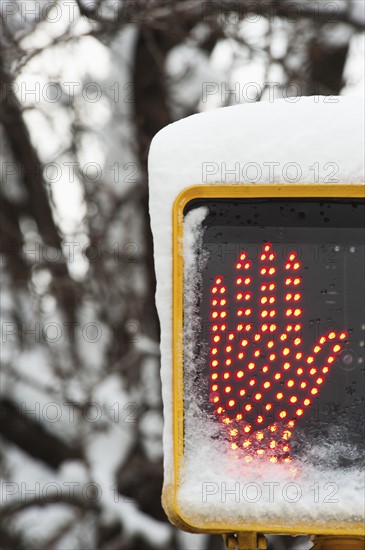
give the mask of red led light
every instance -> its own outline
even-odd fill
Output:
[[[304,310],[300,307],[303,296],[296,287],[302,282],[301,273],[295,273],[303,267],[294,250],[285,258],[283,267],[289,272],[283,279],[271,245],[267,243],[258,255],[262,264],[256,265],[249,260],[246,252],[241,252],[238,261],[234,264],[238,269],[249,270],[251,275],[234,277],[232,281],[238,285],[250,285],[255,279],[255,284],[248,293],[244,287],[231,289],[223,276],[216,276],[209,300],[211,318],[216,320],[212,327],[209,365],[217,371],[208,373],[211,381],[209,398],[221,422],[227,426],[231,449],[246,448],[272,462],[281,461],[289,462],[289,446],[280,441],[289,439],[292,434],[287,428],[293,429],[296,421],[312,404],[325,382],[325,375],[330,372],[330,366],[342,348],[339,342],[347,339],[347,333],[331,331],[311,346],[311,354],[307,353],[306,340],[301,334],[303,327],[300,321]],[[273,411],[273,395],[282,407],[275,413],[279,419],[272,424],[271,413],[264,415],[259,413]],[[232,302],[239,301],[241,307],[232,310]],[[249,462],[254,458],[249,454],[243,458]],[[251,308],[243,306],[243,301],[250,302]],[[272,365],[261,364],[261,357]],[[276,324],[270,324],[271,319],[277,316]],[[277,296],[274,292],[277,287],[281,289]],[[276,309],[271,309],[276,302],[280,303]],[[226,338],[222,337],[225,330],[229,331]],[[243,421],[241,427],[232,423]],[[283,323],[283,317],[288,319],[289,324]],[[270,280],[256,280],[262,276]],[[257,327],[257,319],[264,319]],[[267,439],[268,429],[273,434]],[[242,318],[237,325],[237,316]],[[290,353],[293,359],[288,363]],[[241,412],[237,414],[236,405]],[[290,378],[286,374],[290,369]],[[255,411],[258,406],[262,411]]]

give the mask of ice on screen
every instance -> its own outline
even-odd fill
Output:
[[[364,521],[364,451],[362,419],[364,404],[364,326],[363,322],[364,232],[357,226],[355,206],[348,201],[348,205],[322,204],[271,204],[277,215],[287,219],[286,226],[262,226],[260,220],[248,225],[237,220],[239,215],[228,215],[229,222],[220,221],[228,207],[223,201],[208,201],[206,206],[193,205],[185,215],[184,224],[184,412],[184,450],[178,496],[178,505],[185,520],[201,525],[226,524],[239,526],[265,518],[268,523],[281,525],[283,516],[287,526],[308,522],[315,526],[347,521]],[[327,227],[327,221],[353,227]],[[302,222],[306,212],[311,212],[312,222]],[[245,212],[256,211],[253,203]],[[242,205],[236,203],[235,208],[242,213]]]

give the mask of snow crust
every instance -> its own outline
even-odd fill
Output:
[[[164,407],[164,453],[165,485],[173,483],[172,382],[172,210],[175,199],[182,190],[192,185],[246,183],[339,184],[364,182],[364,101],[359,98],[316,96],[229,107],[192,116],[168,126],[158,133],[152,142],[149,159],[150,209],[154,243],[157,284],[156,298],[161,325],[161,372]],[[187,442],[185,453],[185,464],[178,497],[181,508],[188,515],[200,515],[199,520],[203,523],[214,516],[221,522],[225,518],[242,523],[242,518],[253,519],[264,511],[273,522],[277,514],[286,513],[289,523],[300,516],[311,521],[339,521],[344,518],[359,519],[362,514],[364,476],[359,472],[321,472],[309,465],[292,471],[289,478],[277,469],[266,468],[259,476],[256,470],[232,466],[232,462],[211,438],[212,432],[209,426],[196,425],[196,440],[192,436]],[[199,223],[205,216],[202,208],[186,217],[184,244],[190,276],[194,274],[192,238],[199,238]],[[262,493],[255,504],[255,492],[246,499],[241,496],[247,482],[258,482]],[[295,485],[287,488],[289,496],[281,491],[288,482],[300,484],[301,498],[295,503]],[[270,500],[269,483],[275,481],[281,483],[273,504]],[[331,491],[331,483],[338,484],[340,496],[323,502]],[[235,483],[239,483],[240,506],[235,492],[222,499],[222,490],[236,489]],[[318,482],[322,492],[316,505],[311,487]],[[205,505],[203,490],[208,482],[212,484]]]

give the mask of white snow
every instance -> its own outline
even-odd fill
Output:
[[[195,115],[168,126],[158,133],[152,142],[149,160],[150,206],[154,244],[157,285],[156,299],[161,325],[162,378],[164,409],[164,449],[165,487],[173,483],[172,380],[172,210],[175,199],[182,190],[192,185],[247,183],[308,183],[359,183],[364,181],[364,102],[361,98],[315,96],[235,106]],[[205,426],[205,432],[197,426],[198,437],[187,445],[183,475],[180,481],[179,502],[187,516],[200,515],[201,522],[218,519],[221,523],[228,520],[242,522],[242,515],[254,520],[259,510],[267,512],[269,520],[275,521],[277,514],[287,513],[289,523],[299,516],[311,521],[339,521],[344,515],[347,519],[362,515],[363,479],[354,473],[320,472],[310,467],[292,472],[290,479],[276,468],[273,472],[267,468],[261,473],[246,468],[244,472],[227,464],[232,462],[211,443],[209,427]],[[228,495],[225,503],[222,498],[222,483],[226,483],[228,491],[238,482],[240,492],[247,482],[258,482],[262,491],[269,486],[262,484],[277,480],[281,485],[274,505],[270,500],[268,491],[260,497],[258,504],[253,503],[250,495],[237,506],[234,495]],[[325,504],[315,505],[310,485],[320,482],[320,489],[328,495],[333,481],[340,486],[338,501]],[[294,504],[292,495],[285,499],[281,496],[284,484],[299,483],[302,494],[298,502]],[[202,484],[211,482],[214,494],[209,495],[207,511],[202,503]],[[204,215],[202,211],[194,213],[202,220]],[[199,226],[195,224],[194,233],[199,235]],[[184,259],[192,261],[189,252]],[[189,235],[184,235],[184,245]]]

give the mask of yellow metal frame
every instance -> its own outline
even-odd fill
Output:
[[[202,527],[185,518],[179,509],[177,497],[179,485],[180,470],[184,455],[184,406],[183,361],[183,261],[182,239],[183,235],[184,208],[192,199],[237,198],[246,199],[281,198],[285,199],[296,198],[352,198],[356,199],[365,198],[365,184],[341,184],[293,185],[289,184],[267,185],[261,184],[250,185],[230,184],[228,185],[197,185],[184,189],[175,200],[173,211],[173,367],[173,427],[174,479],[172,485],[164,486],[163,493],[163,501],[164,507],[171,521],[180,528],[191,532],[210,533],[229,533],[238,531],[256,533],[261,532],[286,534],[291,535],[306,534],[350,536],[364,536],[364,525],[360,522],[350,524],[342,523],[337,520],[325,526],[315,526],[299,520],[295,526],[285,527],[263,520],[261,524],[249,523],[233,527],[216,523]]]

